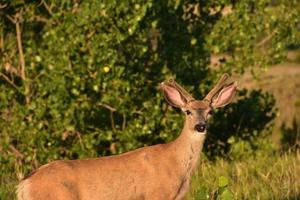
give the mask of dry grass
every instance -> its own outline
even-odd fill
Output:
[[[12,200],[16,199],[15,192],[15,188],[17,184],[17,178],[14,174],[2,172],[0,172],[0,199],[3,200]]]

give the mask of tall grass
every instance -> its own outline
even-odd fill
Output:
[[[230,183],[229,188],[234,195],[235,199],[287,199],[300,199],[300,152],[296,153],[290,153],[282,155],[274,155],[270,156],[266,155],[261,155],[258,157],[253,157],[240,161],[227,161],[223,159],[220,159],[214,162],[206,161],[202,162],[198,171],[193,180],[190,192],[187,198],[188,200],[199,199],[198,191],[202,188],[206,188],[209,191],[207,199],[215,199],[214,194],[218,186],[217,178],[221,176],[224,176],[228,178]]]
[[[12,200],[16,199],[15,193],[15,189],[18,182],[17,179],[16,175],[11,173],[7,173],[1,172],[0,175],[0,200]]]

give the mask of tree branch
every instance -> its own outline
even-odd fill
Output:
[[[5,15],[11,22],[15,24],[15,20],[10,16],[9,15]]]
[[[122,126],[122,130],[124,131],[126,127],[126,115],[124,112],[122,116],[123,117]]]
[[[51,16],[52,14],[53,16],[52,9],[52,8],[48,6],[48,4],[43,0],[42,0],[42,4],[43,4],[45,8]]]
[[[20,22],[19,24],[20,18],[20,13],[17,13],[15,17],[15,22],[16,32],[18,48],[19,53],[20,69],[20,74],[22,79],[24,83],[25,91],[25,100],[27,105],[30,101],[29,95],[30,91],[29,85],[27,81],[25,67],[25,61],[23,49],[22,44],[22,40],[20,26]]]
[[[99,103],[96,105],[98,105],[107,109],[110,111],[110,117],[111,127],[114,133],[115,131],[116,133],[115,124],[113,113],[116,111],[117,111],[117,109],[113,107],[106,104]]]
[[[1,54],[4,50],[4,35],[3,26],[0,27],[1,32],[0,37],[0,48]]]
[[[274,30],[274,31],[262,40],[255,46],[259,47],[263,45],[271,39],[272,39],[272,37],[276,34],[276,30]]]
[[[113,114],[115,112],[111,111],[110,112],[110,117],[111,125],[113,132],[116,132],[114,119]]]
[[[12,145],[10,143],[9,148],[17,157],[24,158],[24,155],[19,151]]]
[[[0,73],[1,78],[2,77],[11,85],[16,89],[19,90],[17,86],[4,74],[1,72]]]
[[[115,112],[116,110],[117,109],[111,106],[106,104],[99,103],[96,105],[98,105],[107,109],[111,111],[111,112]]]
[[[3,4],[0,4],[0,9],[6,8],[8,4],[7,3],[5,4],[1,5]]]
[[[75,131],[76,134],[79,140],[80,145],[82,150],[84,150],[84,146],[82,140],[81,133],[77,131]]]

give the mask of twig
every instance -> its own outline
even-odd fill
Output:
[[[84,150],[84,146],[82,141],[81,134],[81,133],[77,131],[75,132],[79,140],[80,145],[82,149],[83,150]]]
[[[1,36],[0,41],[0,50],[1,52],[4,51],[4,39],[3,30],[3,26],[1,26],[0,30],[1,28],[1,31],[0,38]]]
[[[20,13],[17,13],[15,17],[15,21],[16,31],[18,47],[19,54],[20,66],[21,67],[20,71],[21,77],[24,82],[25,92],[25,99],[27,105],[30,101],[29,94],[30,93],[29,86],[27,82],[25,67],[25,60],[23,51],[22,42],[20,26],[19,22],[20,18]]]
[[[9,148],[17,157],[24,158],[24,155],[19,151],[12,145],[10,143]]]
[[[15,24],[15,20],[10,16],[8,15],[4,15],[14,24]]]
[[[0,71],[0,76],[1,76],[11,85],[16,89],[19,90],[17,86],[4,74],[1,72]]]
[[[111,111],[110,112],[110,117],[111,125],[113,132],[116,132],[114,119],[113,114],[115,112]]]
[[[272,38],[276,33],[275,29],[273,32],[266,37],[255,46],[259,47],[263,45],[271,39],[272,39]]]
[[[111,125],[113,132],[116,132],[114,119],[113,114],[116,110],[117,112],[117,109],[113,107],[106,104],[98,103],[97,105],[101,106],[109,110],[110,112],[110,117]]]
[[[39,165],[39,163],[37,159],[37,149],[34,149],[33,158],[33,160],[32,160],[34,168],[37,169]]]
[[[2,9],[6,7],[7,7],[8,4],[7,3],[2,5],[1,3],[0,5],[0,9]]]
[[[103,107],[113,112],[115,112],[117,109],[111,106],[106,104],[98,103],[98,105]]]
[[[36,21],[45,23],[49,23],[49,21],[51,25],[52,24],[51,21],[44,17],[39,15],[36,15],[35,17]]]
[[[17,13],[15,22],[16,29],[17,41],[19,54],[20,64],[21,70],[20,68],[21,76],[22,80],[25,80],[26,78],[25,67],[25,63],[23,50],[22,45],[21,33],[20,29],[19,20],[20,16],[19,13]]]
[[[126,115],[127,114],[123,113],[123,119],[122,126],[122,130],[125,130],[126,126]]]
[[[44,0],[42,0],[42,3],[50,15],[54,15],[53,14],[51,9]]]
[[[43,5],[47,11],[51,16],[53,16],[52,7],[53,9],[53,4],[50,5],[50,6],[44,1],[46,0],[42,0],[41,3],[42,5],[43,3]],[[60,24],[58,19],[54,18],[53,21],[54,19],[54,23],[50,22],[52,24]]]

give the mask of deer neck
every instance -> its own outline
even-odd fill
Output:
[[[180,176],[184,177],[187,179],[189,179],[191,175],[196,168],[200,157],[201,152],[205,138],[205,133],[200,133],[193,130],[189,128],[189,124],[186,120],[185,123],[181,133],[177,139],[176,138],[172,144],[172,145],[176,155],[176,158],[180,166],[180,171],[181,175]]]

